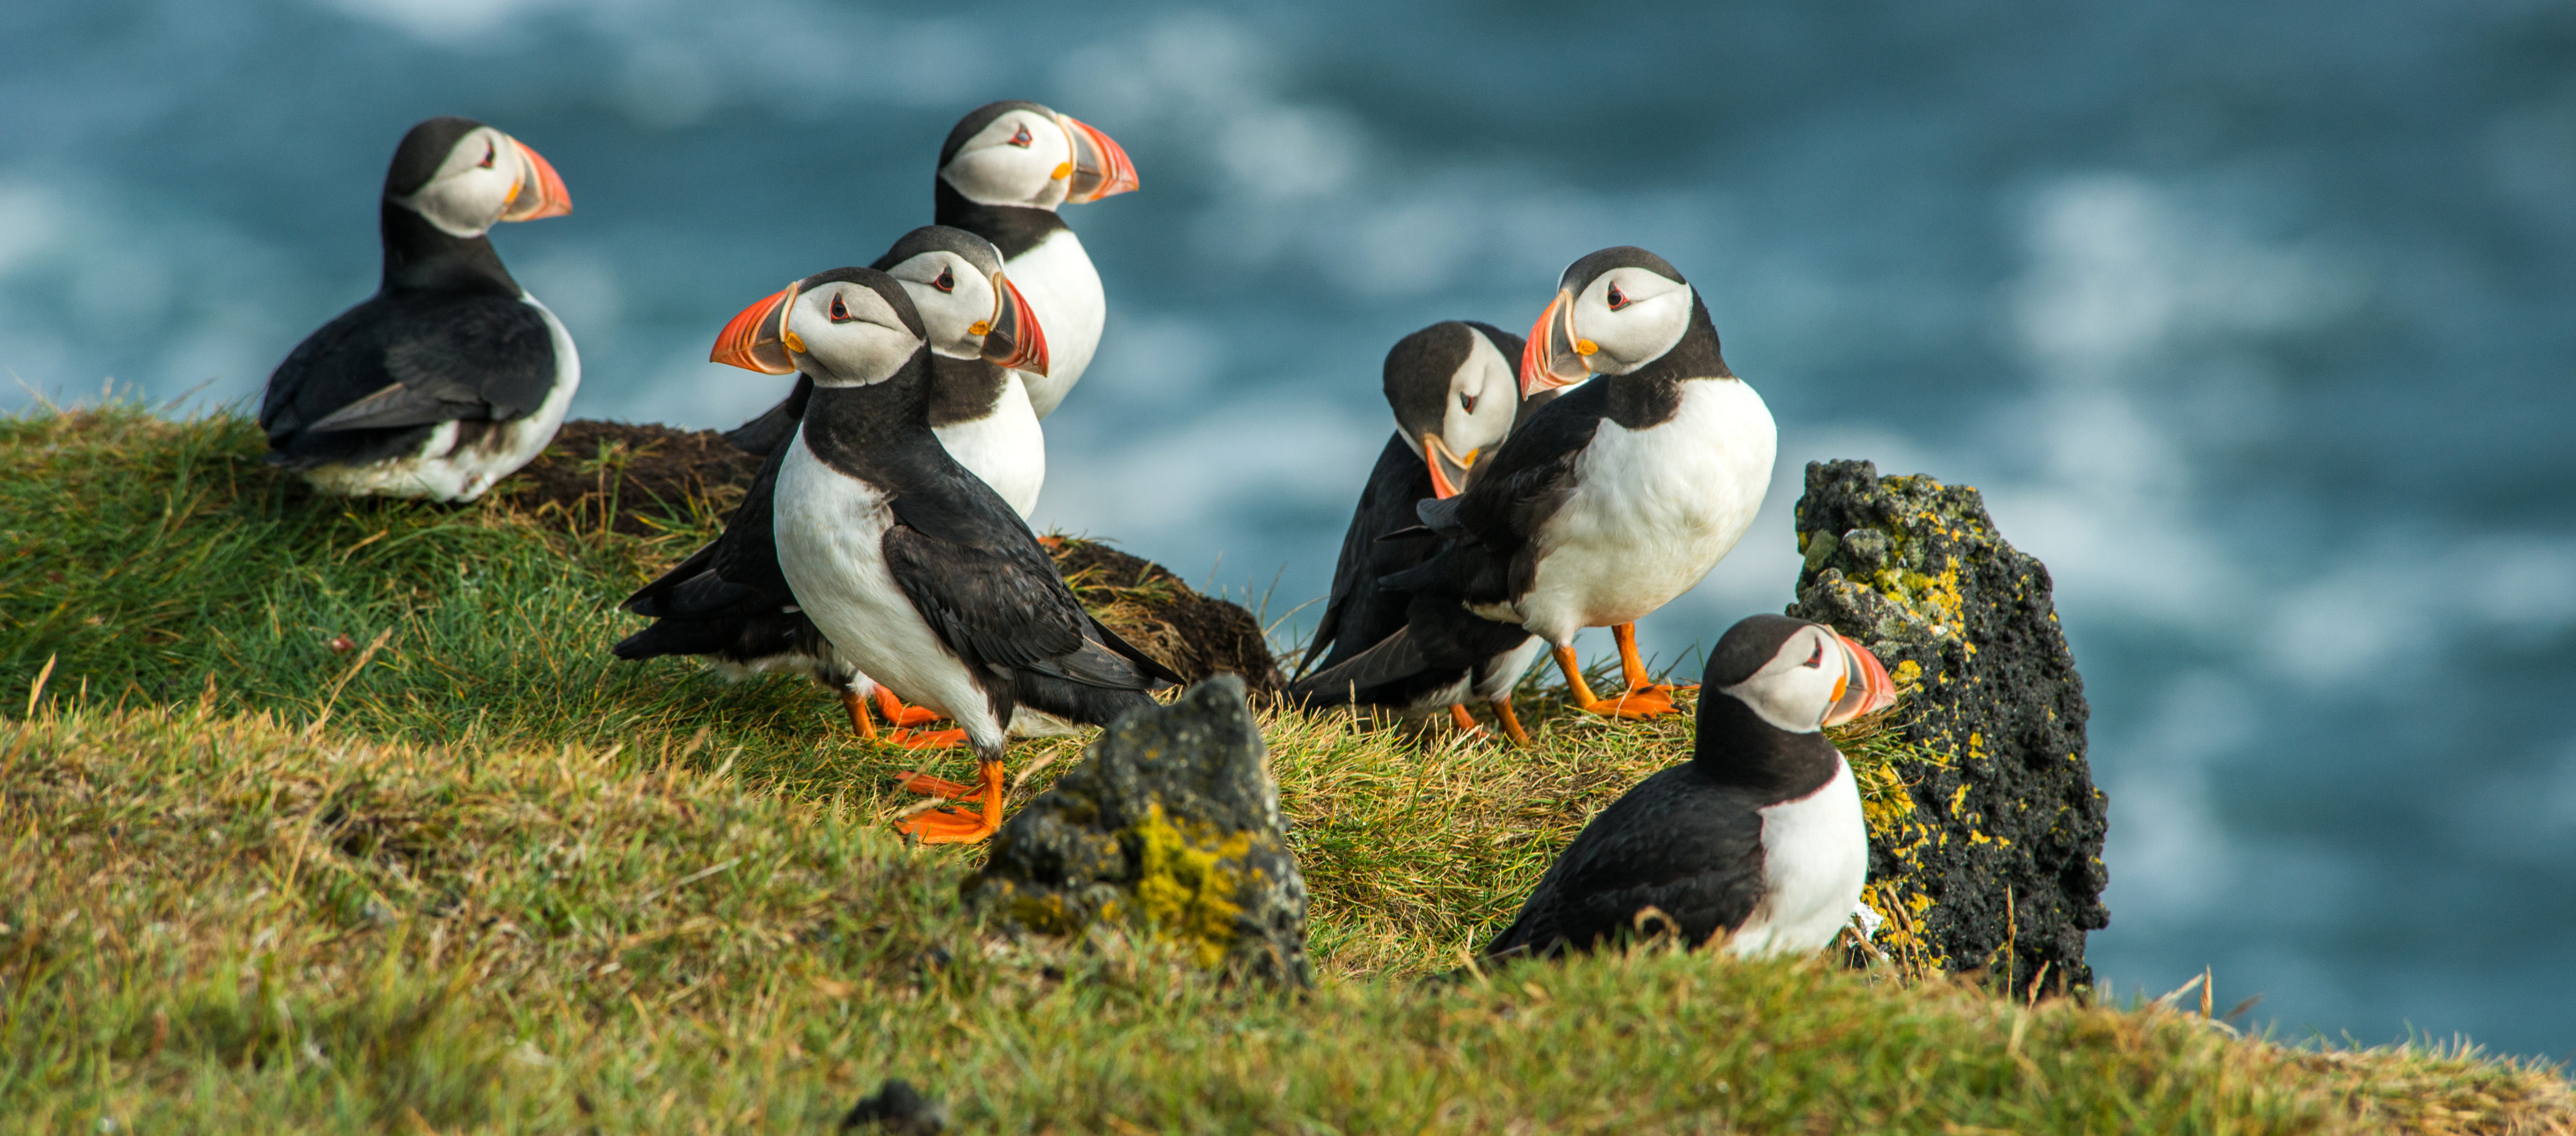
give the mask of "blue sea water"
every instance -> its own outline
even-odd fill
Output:
[[[1377,366],[1396,336],[1444,317],[1526,326],[1567,261],[1604,244],[1645,244],[1689,273],[1783,430],[1779,475],[1754,535],[1699,588],[1643,627],[1666,659],[1790,597],[1790,513],[1805,460],[1852,456],[1981,488],[2007,537],[2047,561],[2094,710],[2092,766],[2112,799],[2110,924],[2091,957],[2118,989],[2160,992],[2212,967],[2220,1006],[2255,993],[2284,1036],[2467,1036],[2512,1053],[2576,1053],[2576,382],[2576,6],[2559,2],[1860,3],[1406,6],[1331,0],[1250,11],[1156,3],[889,5],[798,0],[336,0],[258,5],[96,0],[0,8],[0,347],[0,409],[120,385],[199,406],[248,400],[295,341],[375,286],[375,194],[394,141],[417,118],[455,112],[492,121],[546,154],[572,187],[575,214],[497,233],[502,255],[578,336],[586,372],[576,415],[729,427],[778,397],[777,381],[702,362],[723,320],[793,277],[871,258],[928,214],[932,157],[955,117],[989,98],[1035,97],[1107,130],[1135,157],[1144,191],[1067,212],[1104,274],[1113,309],[1100,358],[1049,428],[1052,475],[1038,521],[1103,536],[1285,614],[1323,592],[1349,505],[1387,430]]]

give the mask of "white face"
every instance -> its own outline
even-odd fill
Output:
[[[1590,371],[1605,375],[1627,374],[1657,359],[1677,344],[1689,327],[1693,300],[1690,286],[1637,266],[1613,269],[1590,282],[1574,302],[1571,323],[1576,339],[1592,343],[1597,350],[1584,354]]]
[[[888,271],[901,283],[919,311],[934,352],[954,358],[978,358],[984,348],[985,338],[999,310],[998,295],[989,275],[955,252],[932,251],[909,258]]]
[[[483,235],[512,204],[514,194],[536,179],[515,142],[501,131],[487,126],[470,131],[455,144],[431,179],[409,197],[399,201],[443,231],[462,239]]]
[[[1472,350],[1451,377],[1441,430],[1442,441],[1460,458],[1498,444],[1507,436],[1516,416],[1519,394],[1515,360],[1507,360],[1483,334],[1471,332]]]
[[[1074,145],[1066,129],[1056,118],[1026,109],[1015,109],[1002,114],[971,138],[939,173],[968,200],[979,204],[1025,206],[1053,209],[1065,201],[1073,171]]]
[[[1771,660],[1742,682],[1723,689],[1753,709],[1766,722],[1784,731],[1804,733],[1820,730],[1827,715],[1864,676],[1853,673],[1856,663],[1833,633],[1824,627],[1811,625],[1801,628],[1786,640]]]
[[[870,385],[890,379],[922,344],[888,302],[873,289],[849,282],[833,282],[799,294],[787,321],[790,350],[802,369],[820,385],[842,387]]]

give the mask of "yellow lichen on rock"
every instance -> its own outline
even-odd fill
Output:
[[[1147,931],[1188,942],[1201,966],[1218,966],[1235,938],[1234,922],[1242,909],[1235,899],[1244,892],[1247,870],[1242,866],[1251,849],[1251,832],[1222,833],[1175,823],[1157,803],[1150,807],[1147,817],[1128,831],[1137,838],[1138,874],[1134,887],[1137,920]]]

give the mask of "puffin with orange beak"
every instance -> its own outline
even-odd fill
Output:
[[[1034,102],[1012,100],[990,103],[967,114],[954,126],[939,155],[934,192],[934,223],[979,235],[1000,249],[1008,274],[1030,301],[1047,314],[1050,358],[1047,371],[1023,376],[1033,411],[1041,419],[1050,414],[1084,373],[1099,344],[1105,322],[1105,296],[1099,276],[1077,236],[1057,213],[1061,205],[1085,203],[1140,188],[1135,168],[1121,147],[1097,128]],[[802,378],[793,393],[779,405],[725,435],[728,441],[747,452],[765,455],[791,437],[813,386]]]
[[[268,462],[296,471],[318,488],[337,493],[470,501],[541,452],[560,427],[581,376],[573,340],[560,321],[511,277],[486,236],[493,224],[566,215],[572,206],[562,179],[536,151],[493,127],[466,118],[440,117],[418,123],[403,137],[388,171],[379,208],[384,272],[378,293],[312,333],[272,372],[258,416],[272,450]]]
[[[995,247],[970,232],[927,225],[904,235],[872,267],[890,277],[913,303],[927,338],[932,432],[944,449],[1023,517],[1034,506],[1044,475],[1044,441],[1020,378],[1049,369],[1047,339],[1032,306],[1010,281]],[[932,717],[871,683],[837,652],[801,611],[778,565],[771,506],[780,455],[772,454],[721,537],[624,601],[622,607],[658,621],[611,648],[620,658],[642,659],[674,654],[699,655],[733,679],[771,672],[803,674],[839,695],[855,731],[877,736],[863,698],[873,693],[880,711],[896,726],[916,726]],[[798,294],[814,283],[809,277],[738,314],[718,338],[711,360],[768,374],[797,373],[787,322]],[[915,736],[897,733],[904,744],[941,744],[964,738],[960,732]]]
[[[1849,763],[1821,730],[1894,705],[1896,695],[1886,671],[1867,649],[1823,625],[1779,615],[1756,615],[1740,621],[1723,636],[1707,660],[1693,759],[1647,778],[1593,819],[1544,875],[1511,925],[1480,952],[1488,961],[1586,951],[1634,933],[1640,921],[1657,919],[1691,948],[1717,941],[1738,957],[1815,953],[1830,944],[1850,920],[1867,879],[1870,841]]]
[[[933,431],[931,332],[901,281],[876,270],[852,268],[820,273],[743,311],[719,342],[720,359],[740,358],[761,371],[782,360],[814,380],[815,390],[795,436],[777,452],[767,496],[776,560],[795,602],[840,659],[905,698],[956,720],[979,763],[971,786],[913,774],[911,789],[972,801],[970,809],[938,809],[906,820],[901,829],[925,842],[978,842],[996,831],[1003,802],[1002,759],[1014,710],[1023,705],[1072,722],[1102,725],[1153,702],[1146,692],[1180,678],[1089,617],[1035,536],[993,489],[950,456]]]
[[[1434,631],[1429,620],[1407,632],[1414,596],[1382,587],[1380,579],[1421,564],[1435,549],[1428,539],[1381,539],[1417,526],[1415,510],[1419,501],[1455,497],[1467,483],[1478,459],[1559,392],[1553,387],[1523,399],[1515,378],[1522,338],[1483,323],[1446,320],[1406,336],[1389,351],[1383,367],[1383,387],[1397,426],[1362,492],[1342,549],[1330,598],[1306,653],[1305,669],[1321,671],[1292,685],[1290,695],[1314,707],[1353,703],[1394,708],[1409,719],[1443,710],[1464,731],[1478,728],[1463,703],[1471,695],[1491,704],[1506,734],[1527,743],[1508,695],[1537,652],[1537,640],[1514,624],[1496,624],[1461,611]],[[1401,633],[1406,646],[1380,652],[1359,668],[1346,665]]]
[[[1757,514],[1776,454],[1776,425],[1758,393],[1727,369],[1708,310],[1687,281],[1665,259],[1625,245],[1594,252],[1571,265],[1525,344],[1519,376],[1525,396],[1580,383],[1513,432],[1479,467],[1463,494],[1416,507],[1424,526],[1446,539],[1425,564],[1385,579],[1391,589],[1460,606],[1483,619],[1516,624],[1550,645],[1577,706],[1595,714],[1645,718],[1673,710],[1668,690],[1653,683],[1636,649],[1633,623],[1697,584],[1736,544]],[[1577,631],[1601,625],[1613,628],[1627,689],[1609,698],[1597,698],[1584,680],[1572,644]]]

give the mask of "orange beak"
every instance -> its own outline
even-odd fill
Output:
[[[1473,451],[1462,457],[1454,454],[1437,433],[1426,433],[1422,437],[1424,455],[1436,498],[1446,499],[1462,492],[1477,452]]]
[[[1106,134],[1069,116],[1058,114],[1059,119],[1073,142],[1073,169],[1066,199],[1067,203],[1083,203],[1141,188],[1135,168],[1122,148]]]
[[[553,167],[534,150],[512,137],[511,143],[521,158],[521,174],[499,219],[512,222],[533,220],[564,215],[572,211],[568,189]]]
[[[792,341],[785,324],[800,286],[792,285],[755,303],[734,317],[722,331],[710,356],[710,361],[774,375],[794,373],[797,368],[789,352]]]
[[[985,336],[982,357],[1003,367],[1043,375],[1047,373],[1049,362],[1045,336],[1033,310],[1020,292],[1004,275],[995,274],[997,311]]]
[[[1572,324],[1573,296],[1561,289],[1535,323],[1525,343],[1520,372],[1520,391],[1524,399],[1543,391],[1574,385],[1589,377],[1588,357],[1593,351],[1582,350],[1590,344],[1574,335]]]
[[[1874,655],[1851,639],[1835,634],[1845,656],[1846,673],[1837,690],[1836,700],[1825,716],[1823,726],[1835,726],[1894,705],[1896,698],[1894,685],[1888,673]]]

